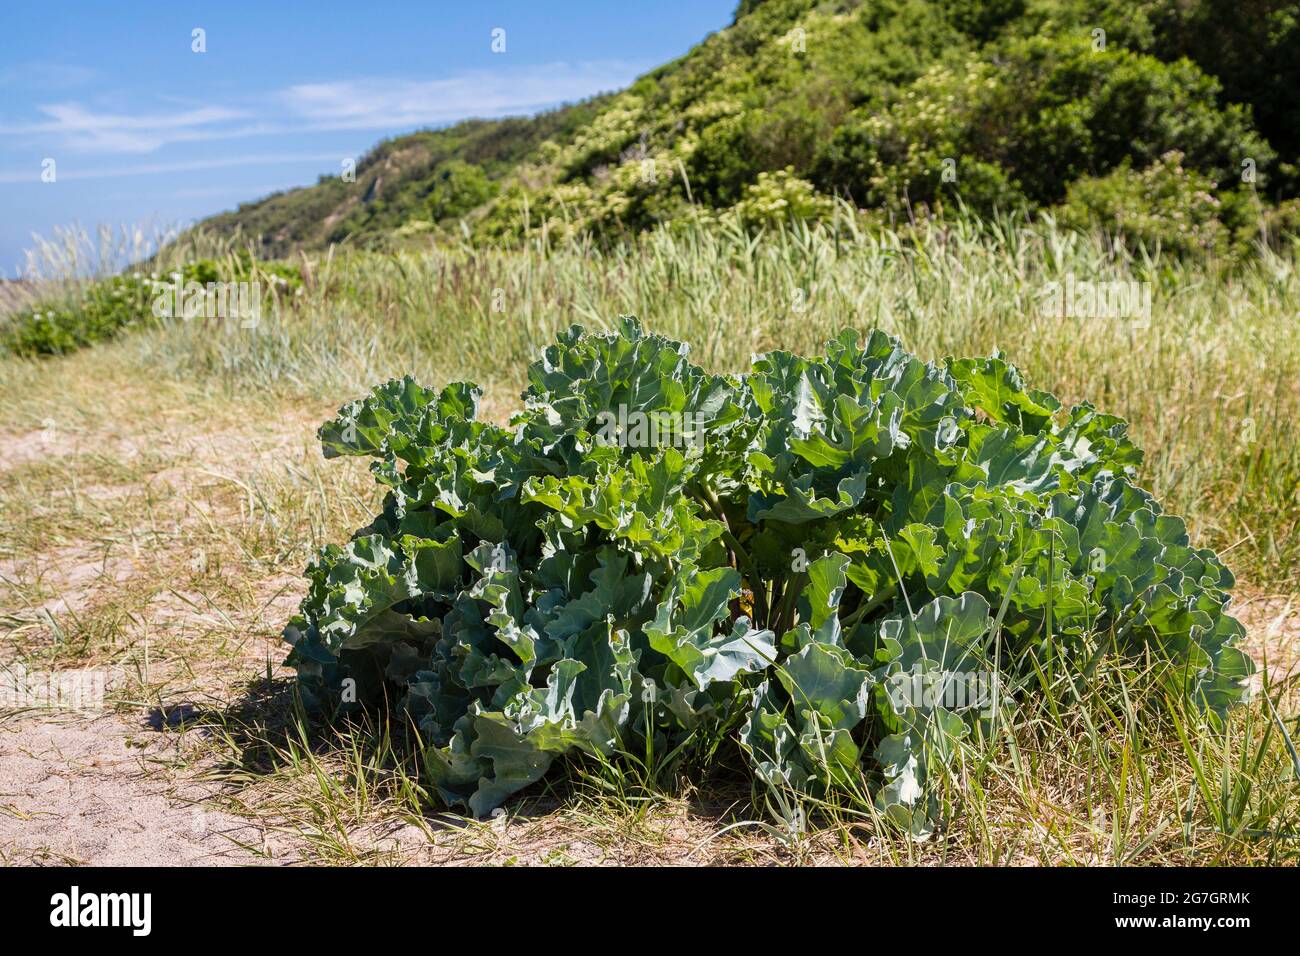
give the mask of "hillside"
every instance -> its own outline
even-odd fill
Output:
[[[219,233],[261,237],[265,254],[459,227],[463,220],[481,240],[589,230],[615,235],[685,218],[730,212],[749,224],[830,215],[832,197],[844,197],[874,216],[894,219],[961,205],[975,211],[1052,208],[1067,224],[1099,219],[1169,248],[1222,249],[1269,228],[1291,228],[1299,220],[1293,203],[1300,177],[1300,3],[1262,0],[1240,3],[1175,0],[1087,3],[1076,0],[744,0],[732,24],[618,93],[530,118],[469,122],[383,141],[359,164],[355,183],[336,177],[248,204],[203,224]]]
[[[528,118],[465,121],[444,129],[425,131],[380,142],[358,162],[353,183],[336,176],[322,176],[317,184],[274,194],[208,220],[202,225],[221,235],[231,235],[238,229],[246,235],[260,236],[266,256],[282,256],[296,248],[319,248],[351,237],[355,240],[378,236],[411,222],[430,217],[428,199],[446,179],[449,163],[480,171],[484,192],[471,195],[482,201],[490,193],[491,184],[512,172],[517,164],[547,139],[568,137],[592,120],[606,99],[600,97]],[[469,211],[456,205],[454,212]]]

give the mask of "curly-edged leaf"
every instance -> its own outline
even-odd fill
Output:
[[[669,659],[686,673],[700,690],[715,682],[734,680],[739,674],[760,671],[777,658],[771,630],[753,630],[747,617],[736,620],[730,631],[716,634],[714,625],[728,615],[730,602],[740,594],[740,576],[732,568],[721,568],[686,575],[685,583],[675,586],[659,607],[654,620],[645,625],[645,633],[651,647]]]
[[[863,471],[841,480],[823,496],[813,487],[814,475],[811,471],[785,486],[783,495],[754,494],[749,497],[749,520],[753,522],[768,520],[797,524],[833,517],[857,506],[866,493],[867,472]]]
[[[1018,370],[997,356],[989,358],[979,359],[948,360],[948,371],[961,387],[970,405],[981,410],[996,422],[1011,426],[1028,435],[1036,435],[1051,422],[1053,414],[1060,408],[1059,402],[1044,393],[1031,394],[1026,388]]]
[[[336,418],[322,426],[318,434],[327,458],[348,455],[384,456],[390,454],[403,457],[408,447],[428,438],[431,423],[446,420],[469,422],[475,418],[482,393],[478,386],[467,383],[452,383],[439,392],[422,387],[409,376],[399,379],[393,379],[379,386],[364,400],[350,402],[340,408]]]
[[[917,609],[914,617],[892,617],[882,622],[880,634],[880,646],[876,653],[876,660],[893,668],[908,670],[918,661],[929,661],[949,670],[977,659],[991,622],[989,604],[982,596],[973,592],[966,592],[957,597],[941,596]]]
[[[866,717],[869,696],[874,680],[871,671],[857,665],[848,652],[836,646],[812,642],[784,661],[777,671],[778,678],[792,701],[795,713],[805,715],[805,721],[812,721],[810,712],[825,718],[826,725],[835,730],[851,730]]]

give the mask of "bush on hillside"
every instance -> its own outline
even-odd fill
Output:
[[[1076,229],[1100,228],[1125,237],[1153,252],[1157,249],[1176,254],[1197,253],[1221,254],[1227,250],[1232,233],[1222,220],[1223,203],[1215,194],[1215,183],[1203,175],[1182,165],[1182,154],[1173,151],[1160,158],[1148,168],[1134,172],[1126,163],[1105,177],[1086,177],[1071,185],[1057,217],[1061,223]]]
[[[435,174],[426,202],[431,220],[436,223],[449,218],[461,217],[490,200],[497,192],[497,185],[477,166],[457,160],[453,160],[442,165]]]
[[[792,166],[772,173],[759,173],[756,182],[746,188],[742,199],[733,209],[745,225],[770,227],[806,220],[826,220],[832,215],[833,202],[827,197],[818,194],[811,183],[794,176]]]
[[[1272,151],[1250,128],[1247,116],[1237,108],[1221,109],[1216,102],[1217,84],[1189,62],[1170,64],[1121,50],[1095,52],[1085,36],[1060,39],[1035,38],[1010,44],[1003,64],[972,56],[961,68],[942,66],[931,69],[885,110],[866,109],[850,117],[830,139],[819,158],[813,179],[823,191],[846,190],[861,203],[901,211],[907,203],[960,202],[978,212],[1058,202],[1080,177],[1105,175],[1125,162],[1142,169],[1173,149],[1181,150],[1186,164],[1224,182],[1239,170],[1242,157],[1252,157],[1261,168],[1272,161]],[[944,161],[949,159],[956,178],[944,179]]]

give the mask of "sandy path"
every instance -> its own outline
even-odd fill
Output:
[[[194,760],[204,729],[150,727],[150,707],[115,705],[93,712],[46,709],[6,710],[0,693],[0,862],[105,865],[224,865],[277,862],[283,858],[258,824],[209,805],[216,787],[192,779],[208,768],[203,759]],[[95,466],[88,454],[125,464],[139,461],[147,442],[149,482],[187,495],[219,474],[255,475],[311,446],[318,414],[314,412],[284,420],[189,432],[182,428],[144,438],[130,422],[111,424],[95,435],[62,430],[24,435],[20,441],[0,441],[0,476],[11,470],[66,462],[71,476]],[[114,649],[148,631],[158,645],[153,665],[166,682],[165,698],[189,698],[202,686],[204,699],[228,698],[240,681],[256,674],[281,622],[297,603],[295,594],[281,595],[253,614],[190,596],[194,604],[184,603],[183,579],[145,582],[161,589],[133,609],[113,643]],[[0,561],[0,581],[42,579],[52,596],[36,605],[20,606],[0,600],[0,634],[7,630],[22,643],[49,643],[56,618],[64,626],[157,573],[159,566],[143,559],[121,527],[108,529],[121,540],[88,548],[81,541],[35,553],[19,551]],[[231,631],[248,646],[210,660],[196,637],[220,623],[222,613],[233,614]],[[251,589],[268,589],[268,598],[284,587],[287,571],[247,582]],[[179,520],[201,524],[193,503],[169,502]],[[69,666],[116,667],[111,656]],[[207,517],[216,523],[235,521],[239,516],[214,512]]]
[[[152,772],[147,762],[170,748],[165,737],[114,715],[85,716],[29,714],[0,722],[0,863],[74,863],[107,866],[229,864],[268,862],[267,858],[240,845],[263,848],[263,833],[247,821],[206,807],[200,801],[211,792],[191,783],[175,790],[165,777]]]

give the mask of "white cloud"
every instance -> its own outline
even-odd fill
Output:
[[[0,127],[0,133],[29,137],[57,147],[84,152],[113,153],[140,153],[153,151],[167,143],[232,135],[228,129],[219,135],[216,128],[247,115],[243,111],[221,107],[202,107],[161,114],[132,115],[94,112],[76,103],[60,103],[40,106],[38,110],[48,118],[44,121],[20,126]]]
[[[73,101],[38,106],[44,119],[19,125],[0,125],[0,134],[12,136],[53,156],[60,150],[91,154],[149,154],[169,144],[340,130],[385,130],[396,132],[413,127],[439,125],[470,117],[490,118],[533,113],[546,107],[626,86],[643,67],[617,60],[580,63],[560,63],[464,73],[440,79],[420,80],[369,77],[326,82],[298,84],[256,97],[256,106],[191,106],[167,112],[140,114],[100,111]]]
[[[437,124],[470,117],[486,118],[530,113],[551,105],[626,86],[640,71],[635,65],[617,61],[570,64],[556,63],[511,70],[473,72],[436,80],[404,80],[372,78],[294,85],[283,91],[279,97],[293,115],[309,120],[315,129],[381,129]]]

